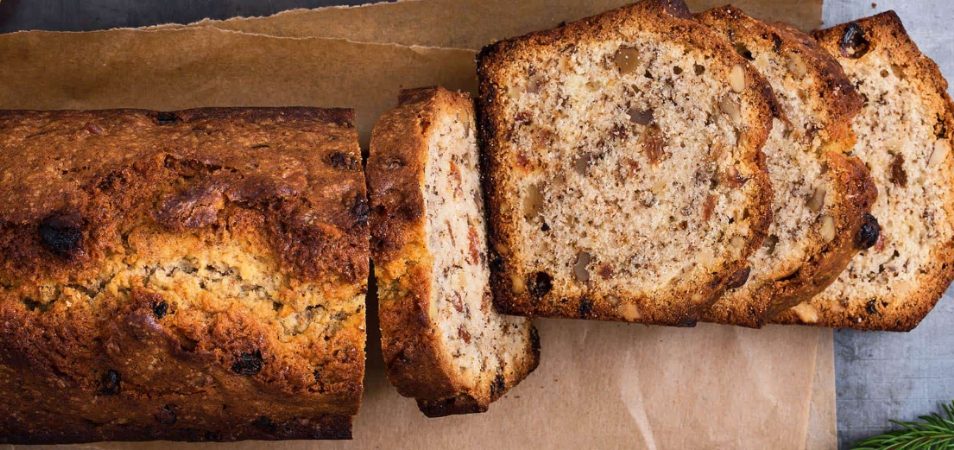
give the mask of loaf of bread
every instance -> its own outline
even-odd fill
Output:
[[[483,200],[480,182],[473,102],[468,94],[452,92],[437,87],[403,91],[399,107],[383,115],[373,130],[367,169],[371,203],[372,249],[378,293],[382,347],[389,378],[404,396],[415,397],[421,410],[430,417],[485,411],[490,403],[528,375],[537,366],[539,350],[537,333],[527,318],[501,315],[493,309],[490,288]]]
[[[773,220],[764,243],[750,258],[748,283],[726,292],[703,317],[705,321],[757,327],[765,320],[817,294],[834,281],[862,245],[873,245],[873,240],[857,234],[875,219],[868,214],[877,191],[863,162],[848,154],[855,140],[850,121],[860,110],[862,101],[836,61],[807,35],[783,25],[771,25],[747,16],[737,8],[727,6],[703,12],[695,17],[725,37],[771,84],[781,111],[763,148],[773,189]]]
[[[486,183],[490,224],[492,282],[498,307],[505,312],[529,315],[604,319],[676,325],[691,324],[729,286],[745,282],[748,256],[760,247],[771,218],[771,190],[761,149],[771,128],[774,104],[769,85],[723,38],[690,18],[684,4],[670,0],[648,0],[560,27],[500,42],[483,49],[478,58],[482,137],[486,155]]]
[[[822,47],[837,58],[865,102],[862,111],[851,124],[858,138],[853,153],[867,163],[880,192],[871,213],[880,221],[880,237],[874,227],[860,239],[873,241],[874,246],[855,257],[836,282],[818,296],[786,312],[776,320],[780,323],[800,323],[871,330],[911,330],[929,312],[954,277],[954,158],[950,151],[954,135],[954,108],[946,92],[947,84],[934,62],[922,54],[907,34],[899,18],[892,11],[817,32],[815,36]]]
[[[160,113],[134,110],[29,112],[0,111],[0,330],[0,391],[7,397],[0,404],[0,443],[57,443],[114,440],[208,440],[350,438],[351,418],[359,409],[365,362],[365,299],[368,271],[368,204],[353,112],[307,108],[215,108]]]

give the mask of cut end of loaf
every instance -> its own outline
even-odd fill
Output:
[[[620,9],[556,29],[498,43],[482,52],[478,64],[481,81],[482,129],[486,144],[493,247],[501,262],[494,275],[500,308],[522,314],[683,324],[691,321],[743,267],[747,256],[760,244],[769,221],[769,187],[760,148],[770,128],[773,103],[764,80],[723,41],[698,24],[653,9],[651,2]]]
[[[381,215],[372,220],[377,230],[404,228],[403,232],[389,234],[403,241],[401,245],[383,244],[396,250],[382,262],[379,278],[383,283],[399,286],[381,296],[382,335],[386,356],[399,353],[405,361],[389,364],[389,377],[404,395],[415,397],[424,413],[433,416],[485,411],[491,402],[525,377],[536,365],[538,351],[534,343],[532,327],[528,319],[502,315],[494,311],[490,289],[483,198],[480,181],[473,104],[469,96],[436,88],[413,90],[402,94],[402,105],[380,121],[375,130],[369,167],[376,167],[400,154],[412,169],[399,182],[404,198],[412,198],[423,214],[400,225],[395,219]],[[375,196],[375,181],[372,177],[372,203],[384,203]],[[406,360],[411,356],[425,362],[413,364]],[[418,296],[420,303],[412,304],[412,296]],[[407,271],[408,264],[421,266]]]

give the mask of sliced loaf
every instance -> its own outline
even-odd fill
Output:
[[[728,39],[739,54],[746,58],[772,85],[781,112],[764,147],[773,193],[773,221],[764,244],[751,256],[748,282],[725,293],[702,318],[707,321],[748,326],[760,326],[764,320],[779,313],[820,292],[836,278],[862,246],[874,244],[872,240],[857,234],[875,220],[868,213],[877,194],[864,162],[847,154],[856,140],[849,124],[861,107],[862,101],[836,61],[808,36],[792,28],[768,24],[747,16],[739,9],[728,6],[705,11],[695,17]]]
[[[776,320],[780,323],[802,323],[833,327],[903,331],[912,329],[931,309],[954,277],[954,168],[951,145],[954,128],[954,108],[946,92],[947,84],[934,62],[922,54],[906,33],[900,20],[892,11],[817,32],[815,36],[822,47],[836,57],[864,100],[864,108],[851,124],[858,138],[854,153],[868,164],[880,192],[871,213],[881,222],[880,237],[872,248],[856,256],[836,282],[818,296],[786,312]]]
[[[724,39],[689,17],[687,8],[676,1],[645,1],[550,30],[502,41],[483,49],[478,58],[482,134],[485,150],[495,300],[503,311],[525,315],[574,317],[681,325],[689,324],[746,270],[746,259],[762,242],[771,217],[771,189],[760,149],[770,131],[774,105],[768,84]],[[742,83],[733,82],[741,72]]]
[[[527,376],[537,366],[539,349],[536,332],[528,319],[498,314],[492,307],[482,192],[480,184],[473,101],[469,95],[436,88],[403,91],[400,106],[384,115],[373,129],[368,169],[372,209],[371,220],[383,350],[389,378],[402,395],[416,398],[423,413],[432,416],[485,411],[493,400]]]

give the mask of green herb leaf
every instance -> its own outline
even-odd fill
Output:
[[[954,400],[950,403],[942,405],[942,413],[935,413],[925,416],[920,416],[918,421],[907,422],[903,421],[892,421],[899,429],[859,441],[852,446],[852,450],[954,450]]]

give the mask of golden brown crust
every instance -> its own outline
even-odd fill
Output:
[[[485,146],[483,150],[484,186],[488,200],[492,277],[496,306],[503,312],[521,315],[633,321],[691,327],[700,315],[712,304],[732,281],[733,276],[745,268],[747,257],[761,245],[771,219],[771,186],[767,175],[764,155],[759,150],[767,138],[778,107],[771,89],[764,79],[719,36],[689,18],[688,9],[683,2],[670,0],[647,0],[556,28],[498,42],[483,49],[478,56],[479,98],[478,129]],[[499,85],[508,62],[530,55],[536,49],[560,51],[574,47],[577,42],[599,40],[636,26],[640,31],[660,34],[667,41],[705,50],[707,54],[731,67],[736,64],[743,68],[746,79],[752,81],[742,96],[751,106],[749,126],[740,136],[739,148],[748,149],[740,164],[751,176],[745,186],[750,206],[748,220],[750,234],[745,239],[740,258],[723,261],[699,279],[687,280],[664,294],[635,299],[637,304],[648,305],[637,317],[627,317],[618,310],[619,299],[599,294],[578,295],[549,290],[541,295],[532,295],[533,287],[517,289],[512,276],[524,270],[512,218],[519,216],[514,199],[504,189],[509,173],[514,170],[501,149],[506,133],[498,124],[507,124],[513,119],[504,116],[499,99]],[[531,275],[526,283],[539,285]]]
[[[364,306],[335,322],[322,339],[311,341],[284,332],[275,318],[295,310],[294,300],[279,292],[265,304],[246,292],[239,298],[199,283],[202,272],[244,287],[257,269],[211,267],[172,267],[167,275],[185,271],[197,286],[159,285],[157,261],[195,259],[212,248],[238,252],[236,259],[258,261],[269,272],[288,280],[291,292],[309,287],[333,309],[363,295],[368,271],[367,206],[357,138],[351,111],[308,108],[213,108],[164,113],[133,110],[36,112],[0,111],[0,337],[0,391],[13,393],[12,401],[0,404],[0,441],[10,443],[56,443],[110,440],[205,440],[350,438],[351,416],[357,412],[364,383]],[[252,286],[258,294],[268,287]]]
[[[886,293],[885,302],[862,298],[834,298],[826,292],[802,304],[812,308],[811,320],[806,320],[793,309],[787,310],[774,319],[773,323],[792,324],[810,324],[820,326],[869,330],[905,331],[913,329],[933,307],[954,278],[954,242],[937,242],[931,253],[932,264],[916,279],[917,288],[903,299]],[[944,124],[938,132],[938,138],[954,139],[954,107],[947,93],[947,83],[934,62],[922,54],[907,34],[900,20],[894,12],[890,11],[878,15],[815,32],[814,36],[822,47],[839,60],[864,62],[864,56],[888,49],[893,64],[909,78],[922,85],[922,101],[929,102],[940,123]],[[846,54],[841,44],[848,31],[864,39],[864,51],[859,54]],[[947,194],[944,206],[949,218],[954,210],[954,195]],[[950,161],[946,162],[950,179]]]
[[[539,342],[533,343],[526,367],[514,367],[499,384],[488,392],[467,391],[451,369],[452,362],[439,337],[432,318],[432,273],[433,256],[427,250],[425,203],[423,191],[429,131],[439,115],[456,111],[466,111],[465,116],[470,116],[473,102],[468,94],[449,91],[440,87],[406,90],[401,93],[399,106],[380,118],[373,131],[367,169],[371,202],[372,251],[375,259],[375,275],[378,283],[379,311],[383,351],[389,379],[402,395],[417,398],[420,410],[430,417],[486,411],[491,403],[535,369],[539,359]]]
[[[425,131],[430,124],[429,108],[433,107],[428,91],[402,94],[399,107],[388,112],[380,118],[373,129],[367,168],[371,205],[372,251],[375,262],[375,274],[378,285],[379,313],[382,338],[382,348],[389,379],[402,395],[412,397],[429,397],[435,392],[450,394],[455,391],[454,383],[443,367],[436,334],[430,324],[430,257],[425,250],[426,238],[424,229],[425,209],[422,186],[427,153]]]
[[[713,306],[704,317],[705,321],[754,327],[758,327],[779,313],[817,294],[834,281],[847,265],[851,257],[860,250],[855,243],[858,230],[875,200],[877,192],[865,166],[858,158],[846,155],[853,145],[855,138],[850,126],[852,118],[861,110],[862,99],[854,89],[838,63],[809,36],[788,25],[763,23],[731,5],[705,11],[697,15],[697,20],[717,30],[746,51],[757,50],[761,53],[776,54],[779,59],[796,57],[803,62],[806,73],[817,80],[812,94],[824,108],[811,114],[818,119],[816,133],[822,140],[820,158],[829,171],[834,201],[825,209],[834,220],[834,239],[817,247],[817,251],[809,253],[796,269],[777,279],[764,281],[748,290],[745,296],[727,296]]]

